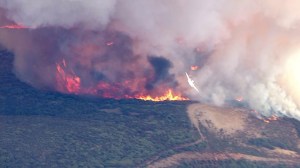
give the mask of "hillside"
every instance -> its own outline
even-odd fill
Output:
[[[283,118],[267,123],[257,117],[249,110],[236,107],[230,107],[222,108],[200,104],[192,101],[170,102],[153,102],[137,100],[124,100],[104,99],[86,96],[67,95],[33,88],[17,79],[12,71],[12,63],[13,57],[10,53],[3,51],[0,56],[0,167],[146,167],[290,167],[299,167],[300,153],[300,122],[292,119]]]

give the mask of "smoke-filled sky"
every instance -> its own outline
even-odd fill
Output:
[[[124,97],[128,95],[161,93],[167,88],[172,88],[193,99],[222,106],[227,102],[241,97],[253,109],[265,115],[275,114],[288,116],[300,119],[300,54],[300,1],[295,0],[152,0],[28,0],[0,0],[1,13],[0,22],[2,26],[10,24],[18,24],[29,28],[16,30],[6,29],[0,29],[0,43],[15,54],[15,71],[19,78],[37,87],[63,91],[65,86],[59,86],[57,76],[57,66],[63,66],[65,73],[80,77],[81,87],[78,91],[82,93],[94,93],[116,97]],[[199,93],[189,86],[185,76],[185,71],[191,76],[200,92]],[[190,66],[199,66],[197,70],[190,70]]]

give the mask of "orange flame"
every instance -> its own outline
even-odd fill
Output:
[[[172,101],[189,100],[189,99],[179,94],[174,92],[172,89],[168,89],[162,96],[154,96],[154,97],[149,95],[145,96],[141,94],[133,95],[125,95],[117,96],[114,94],[119,92],[119,86],[125,84],[118,84],[112,85],[108,83],[102,82],[98,83],[97,87],[95,88],[81,88],[81,79],[71,70],[69,70],[66,61],[63,59],[61,62],[56,64],[56,68],[57,74],[56,72],[57,89],[62,92],[67,93],[80,94],[78,93],[93,94],[99,94],[96,92],[100,91],[102,96],[106,98],[114,98],[119,99],[123,98],[130,99],[138,99],[152,101]],[[134,84],[134,82],[126,81],[125,83],[130,85]]]
[[[28,27],[18,24],[12,24],[8,25],[0,26],[0,29],[28,29]]]
[[[280,118],[278,116],[274,115],[272,115],[272,116],[262,120],[266,123],[270,123],[272,121],[276,121]]]
[[[276,121],[280,119],[278,116],[274,115],[273,115],[269,117],[265,117],[259,118],[260,120],[268,124],[273,121]],[[262,116],[255,110],[251,110],[251,112],[255,113],[255,115],[260,116]]]
[[[78,93],[80,89],[81,81],[81,79],[73,73],[69,74],[65,72],[66,64],[65,60],[63,60],[61,64],[57,64],[56,68],[57,70],[56,78],[59,85],[59,90],[63,92],[72,93]]]
[[[153,97],[149,95],[147,96],[142,96],[136,98],[139,99],[147,101],[176,101],[189,100],[188,98],[184,97],[179,94],[175,94],[171,89],[168,89],[168,90],[164,95],[160,96]]]
[[[191,66],[191,70],[194,71],[199,69],[199,67],[197,66]]]
[[[278,117],[275,115],[273,115],[267,119],[270,121],[274,121],[278,120]]]

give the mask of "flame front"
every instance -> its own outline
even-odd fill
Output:
[[[141,96],[136,98],[139,99],[149,101],[176,101],[189,100],[188,98],[184,97],[183,96],[179,94],[175,94],[171,89],[168,89],[168,90],[164,95],[160,96],[153,97],[149,95],[147,96]]]
[[[65,60],[63,60],[61,64],[57,64],[56,67],[57,71],[56,78],[58,85],[58,90],[67,93],[71,93],[78,94],[80,89],[81,81],[81,79],[73,73],[72,74],[66,73],[65,68],[66,70],[67,66]]]
[[[271,121],[275,121],[279,120],[279,117],[275,115],[273,115],[269,117],[262,120],[266,123],[270,123]]]
[[[124,94],[122,91],[122,87],[126,87],[128,89],[135,86],[139,82],[134,79],[131,81],[126,81],[118,83],[111,84],[103,81],[99,82],[96,86],[88,88],[81,88],[81,82],[82,82],[81,78],[74,73],[74,71],[69,68],[65,60],[60,61],[62,62],[56,64],[56,74],[57,90],[64,93],[77,94],[89,94],[99,96],[106,98],[110,98],[121,99],[123,98],[128,99],[138,99],[148,101],[178,101],[189,100],[188,98],[183,96],[179,93],[169,88],[162,94],[156,94],[159,96],[151,96],[155,94],[149,92],[145,92],[145,90],[142,90],[138,93]],[[138,79],[143,83],[144,79]]]

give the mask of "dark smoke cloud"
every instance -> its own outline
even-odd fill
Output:
[[[166,84],[170,85],[171,88],[174,88],[176,84],[176,81],[174,75],[170,74],[169,70],[172,68],[172,63],[166,59],[167,58],[161,57],[149,56],[148,59],[149,62],[152,66],[154,70],[154,77],[147,82],[146,88],[147,90],[151,90],[157,85]]]
[[[15,53],[15,71],[21,79],[35,86],[56,89],[56,65],[65,59],[68,65],[64,70],[79,76],[82,80],[84,88],[92,88],[102,82],[111,89],[121,94],[134,94],[140,92],[153,92],[159,92],[168,87],[173,87],[195,99],[222,106],[228,100],[232,100],[241,96],[249,106],[265,115],[275,114],[293,117],[300,119],[299,107],[300,103],[300,78],[298,77],[300,57],[300,13],[298,0],[242,0],[238,1],[212,0],[145,0],[87,0],[46,0],[42,1],[36,0],[27,1],[21,0],[0,0],[0,21],[1,25],[19,23],[30,28],[23,30],[0,30],[0,41],[2,45]],[[199,90],[200,94],[187,85],[185,71],[190,74]],[[196,65],[200,68],[195,71],[190,71],[191,65]],[[147,57],[150,55],[163,56],[163,58]]]

